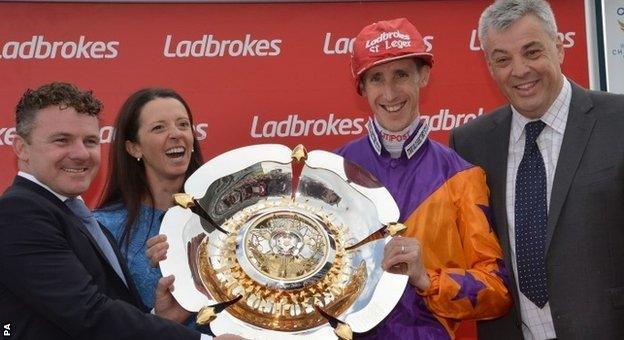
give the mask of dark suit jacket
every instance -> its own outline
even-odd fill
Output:
[[[586,90],[573,83],[570,110],[553,182],[547,227],[546,252],[549,298],[556,333],[559,339],[624,339],[624,96]],[[466,160],[485,169],[491,194],[490,199],[494,223],[513,282],[514,301],[519,301],[510,260],[510,247],[506,213],[506,171],[512,111],[507,105],[454,130],[451,135],[450,145]],[[479,337],[483,339],[520,338],[521,334],[518,305],[507,317],[478,324]]]
[[[120,260],[130,288],[126,287],[109,264],[82,223],[61,200],[40,185],[18,176],[0,199],[0,325],[10,324],[11,339],[188,339],[199,340],[200,334],[181,325],[145,313],[124,262]]]

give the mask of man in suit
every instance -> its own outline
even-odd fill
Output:
[[[64,83],[52,83],[25,93],[16,107],[16,135],[13,146],[18,159],[19,172],[13,183],[0,198],[0,322],[10,329],[2,334],[18,339],[200,339],[200,334],[179,324],[145,312],[123,261],[110,237],[94,220],[79,196],[88,189],[98,170],[100,161],[99,118],[101,103],[88,92],[82,92],[72,85]],[[175,302],[168,289],[174,280],[171,276],[162,280],[157,293],[156,314],[178,321],[189,315]]]
[[[495,228],[500,240],[511,276],[515,307],[507,317],[479,323],[479,336],[484,339],[516,338],[535,339],[620,339],[624,337],[624,167],[624,96],[585,90],[565,77],[559,68],[564,58],[564,50],[550,5],[542,0],[498,0],[484,11],[479,22],[479,35],[489,71],[510,104],[452,131],[450,145],[468,161],[485,169],[491,193],[490,200]]]

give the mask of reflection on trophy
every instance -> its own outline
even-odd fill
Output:
[[[185,193],[174,195],[178,206],[169,210],[163,220],[161,232],[168,236],[170,247],[167,259],[160,264],[163,275],[175,274],[176,278],[174,296],[185,309],[198,312],[198,324],[209,324],[214,334],[233,333],[249,338],[277,338],[304,337],[350,339],[352,335],[368,331],[382,320],[393,308],[402,294],[408,277],[381,271],[381,263],[385,242],[405,228],[396,222],[400,212],[388,191],[363,169],[335,154],[317,150],[308,153],[302,145],[292,150],[282,145],[269,144],[243,147],[218,156],[201,167],[185,182]]]

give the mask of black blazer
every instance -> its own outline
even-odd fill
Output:
[[[119,278],[79,219],[56,196],[36,183],[18,176],[0,199],[0,325],[10,324],[11,339],[188,339],[199,340],[200,334],[183,326],[146,313],[122,258],[117,254],[128,282],[129,288]],[[114,248],[118,252],[110,234],[105,231]]]
[[[624,339],[624,96],[586,90],[573,83],[570,110],[554,178],[548,216],[546,248],[549,300],[557,337],[561,339]],[[498,234],[513,284],[512,289],[514,300],[519,300],[510,260],[510,247],[506,213],[506,171],[512,111],[508,105],[454,130],[450,138],[450,145],[466,160],[485,169],[490,190],[490,205],[493,210],[495,229]],[[518,305],[507,317],[478,323],[479,338],[483,339],[520,338],[521,334]]]

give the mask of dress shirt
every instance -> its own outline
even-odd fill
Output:
[[[561,91],[551,106],[540,119],[547,125],[537,139],[537,143],[544,162],[547,180],[547,203],[549,207],[554,176],[569,112],[571,96],[571,85],[565,77]],[[512,118],[508,152],[506,191],[506,206],[512,262],[515,277],[517,278],[517,263],[516,259],[514,210],[515,204],[515,184],[517,171],[524,152],[525,142],[524,126],[531,120],[523,116],[512,106]],[[518,280],[516,280],[516,287],[518,291],[520,308],[522,320],[522,327],[524,338],[528,340],[552,339],[556,337],[549,302],[541,309],[528,299],[519,289]]]
[[[30,180],[30,181],[35,183],[44,188],[53,194],[63,202],[65,202],[69,197],[59,194],[54,191],[48,186],[42,183],[38,180],[32,175],[28,173],[21,171],[19,171],[17,175],[26,179]]]

